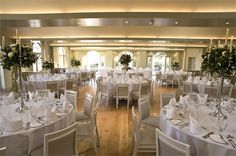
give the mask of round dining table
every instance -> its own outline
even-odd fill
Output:
[[[228,124],[224,132],[218,132],[217,123],[215,117],[210,116],[209,113],[213,111],[212,108],[202,104],[199,108],[199,125],[200,129],[197,133],[190,130],[190,124],[178,124],[184,121],[186,122],[184,118],[177,109],[176,113],[174,118],[170,120],[166,118],[166,107],[162,107],[160,114],[160,129],[167,135],[175,139],[187,144],[191,145],[191,155],[198,156],[236,156],[236,150],[230,142],[227,136],[231,136],[232,141],[236,143],[236,129],[235,125],[236,119],[236,112],[235,110],[229,113],[225,111],[224,112],[227,116]],[[223,140],[220,141],[214,138],[219,135],[223,136]]]
[[[48,119],[44,116],[36,119],[32,119],[32,115],[31,110],[33,106],[38,107],[38,117],[41,111],[42,114],[42,105],[41,107],[42,101],[36,102],[25,102],[26,106],[31,109],[29,109],[23,113],[19,113],[15,111],[20,104],[18,103],[8,105],[4,106],[2,104],[1,108],[0,125],[1,129],[0,136],[0,147],[6,147],[7,151],[7,155],[14,156],[19,156],[28,155],[34,150],[38,148],[43,146],[44,139],[44,135],[48,133],[54,132],[62,129],[70,125],[75,122],[75,111],[72,104],[68,103],[66,112],[61,112],[57,110],[55,118]],[[3,123],[3,114],[12,116],[12,118],[17,116],[19,118],[23,120],[23,126],[18,129],[10,130],[6,129]],[[30,120],[32,123],[28,124]]]

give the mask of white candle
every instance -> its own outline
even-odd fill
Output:
[[[212,43],[212,37],[210,40],[209,51],[211,51]]]
[[[233,40],[233,36],[231,36],[230,43],[230,52],[232,52]]]
[[[226,31],[225,44],[226,45],[227,45],[228,39],[229,29],[227,27]]]
[[[20,43],[19,42],[18,30],[16,30],[16,44]]]
[[[2,36],[2,49],[4,49],[5,45],[5,38],[6,37]]]
[[[218,46],[219,48],[221,43],[219,39],[218,41]]]

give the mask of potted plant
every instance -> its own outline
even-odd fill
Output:
[[[54,63],[53,62],[45,61],[44,63],[43,61],[42,68],[46,70],[47,70],[51,73],[54,68]]]
[[[180,69],[180,66],[178,62],[173,62],[171,65],[172,70],[176,71]]]
[[[129,67],[128,68],[130,61],[131,63],[132,59],[130,55],[128,54],[122,54],[119,60],[119,62],[123,65],[125,70],[127,71]]]
[[[71,60],[71,66],[74,67],[79,67],[81,64],[80,60],[78,60],[73,57]]]

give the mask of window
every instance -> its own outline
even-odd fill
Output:
[[[195,70],[196,62],[196,57],[188,57],[188,70]]]
[[[59,61],[58,63],[60,68],[64,68],[65,67],[66,55],[65,49],[63,47],[59,47],[58,51],[58,55]]]
[[[33,45],[32,44],[33,52],[34,53],[36,53],[38,57],[38,61],[37,59],[36,63],[33,64],[33,71],[35,72],[43,70],[42,69],[42,53],[41,42],[39,41],[32,41]]]

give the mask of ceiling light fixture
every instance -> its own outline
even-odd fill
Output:
[[[149,21],[149,25],[154,25],[154,19],[150,19]]]
[[[178,21],[175,21],[176,26],[178,23]]]
[[[127,19],[125,22],[125,24],[128,24],[129,23]]]
[[[226,25],[229,25],[229,22],[226,22]]]

